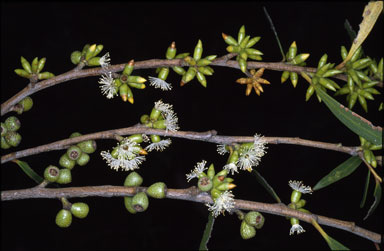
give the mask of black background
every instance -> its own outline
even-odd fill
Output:
[[[221,36],[221,32],[237,37],[238,30],[244,23],[247,35],[263,37],[254,47],[264,52],[263,62],[277,62],[281,60],[281,54],[262,8],[266,7],[272,17],[285,51],[296,40],[299,53],[309,52],[308,66],[316,66],[319,58],[325,53],[329,54],[328,61],[340,63],[340,45],[350,46],[350,40],[343,26],[346,18],[357,31],[366,2],[195,2],[128,2],[61,2],[57,3],[39,2],[2,2],[1,17],[1,97],[2,103],[24,88],[28,82],[14,74],[14,68],[20,68],[20,55],[31,61],[35,57],[47,57],[45,69],[58,75],[73,68],[69,58],[72,51],[81,50],[85,43],[104,44],[103,54],[109,51],[112,64],[156,58],[164,58],[166,49],[175,40],[178,52],[192,52],[199,38],[203,41],[204,55],[224,55],[226,45]],[[305,102],[306,83],[301,77],[297,87],[293,88],[290,82],[280,84],[281,72],[265,71],[264,76],[270,83],[259,98],[253,91],[249,98],[245,96],[245,86],[234,83],[236,79],[244,76],[239,70],[215,66],[215,75],[207,77],[208,87],[204,89],[195,79],[183,87],[179,86],[180,76],[171,72],[167,80],[175,86],[170,93],[149,87],[143,90],[133,89],[135,104],[124,103],[119,97],[109,100],[100,94],[97,77],[76,80],[60,84],[33,94],[34,108],[20,116],[22,141],[18,149],[2,150],[2,154],[45,144],[66,138],[75,130],[85,134],[105,130],[127,127],[136,124],[142,114],[149,113],[155,101],[160,99],[173,105],[178,117],[181,130],[204,131],[214,129],[221,135],[251,136],[257,133],[267,136],[297,137],[352,146],[359,144],[358,138],[335,118],[326,107],[313,96],[309,102]],[[39,199],[1,202],[2,225],[1,245],[4,250],[111,250],[134,249],[198,249],[208,214],[206,206],[192,202],[150,199],[150,208],[142,214],[130,215],[124,207],[122,198],[92,198],[70,198],[71,202],[83,201],[89,204],[90,212],[87,219],[74,219],[69,229],[59,229],[53,221],[62,204],[58,200]],[[290,179],[303,180],[304,184],[313,186],[324,176],[349,157],[342,153],[291,145],[269,145],[268,154],[264,156],[258,170],[268,181],[283,201],[288,203],[291,191],[287,184]],[[328,249],[327,243],[312,226],[303,222],[306,233],[289,237],[290,222],[282,217],[266,214],[266,224],[252,240],[242,240],[239,233],[240,223],[235,215],[218,216],[208,247],[212,249]],[[367,204],[363,209],[359,208],[367,169],[362,164],[353,174],[333,185],[307,196],[307,209],[317,214],[354,222],[360,226],[382,234],[382,202],[370,218],[362,221],[373,200],[371,183]],[[185,176],[196,163],[204,159],[220,168],[225,164],[227,156],[218,155],[214,144],[172,138],[173,144],[163,152],[151,152],[138,171],[144,178],[144,187],[161,180],[171,188],[186,188],[196,183],[187,183]],[[113,140],[100,140],[96,151],[87,166],[74,168],[72,186],[105,185],[122,185],[127,173],[112,171],[98,154],[116,145]],[[235,198],[271,203],[275,202],[248,172],[241,172],[234,176],[237,186],[234,190]],[[29,188],[35,185],[13,162],[1,166],[1,190]],[[374,249],[373,243],[350,233],[324,226],[327,233],[348,247],[354,249]],[[383,20],[382,15],[364,45],[364,52],[374,58],[382,58]],[[40,175],[49,164],[58,165],[58,160],[64,151],[54,151],[24,158]],[[377,124],[383,125],[382,113],[377,111],[380,97],[368,102],[369,115],[357,103],[353,110]],[[133,75],[156,76],[154,70],[135,70]],[[345,105],[345,96],[336,98]]]

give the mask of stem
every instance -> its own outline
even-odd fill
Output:
[[[80,197],[117,197],[132,196],[138,192],[146,191],[147,187],[103,186],[90,186],[86,187],[49,188],[34,187],[29,189],[1,191],[1,201],[40,198],[59,198],[63,197],[67,198]],[[315,221],[320,224],[344,230],[370,240],[377,243],[381,243],[381,235],[377,233],[356,226],[354,222],[344,221],[314,214],[301,212],[297,210],[291,209],[281,203],[277,203],[273,204],[242,200],[237,199],[235,202],[235,209],[239,209],[262,212],[285,217],[293,217],[308,223]],[[166,198],[191,201],[201,203],[213,203],[212,199],[207,193],[199,191],[197,187],[194,186],[186,189],[167,189]]]

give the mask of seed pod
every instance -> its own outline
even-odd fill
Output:
[[[90,156],[86,153],[84,151],[76,161],[76,165],[77,164],[80,166],[84,166],[89,162],[90,158]]]
[[[135,209],[132,206],[132,197],[124,197],[124,203],[125,207],[128,211],[129,212],[132,214],[136,214],[137,213]]]
[[[70,211],[65,209],[61,209],[56,216],[56,220],[55,218],[56,225],[57,225],[62,228],[66,228],[70,226],[72,222],[72,215]]]
[[[21,55],[21,64],[25,71],[29,73],[30,74],[32,74],[32,71],[30,63],[23,57]]]
[[[347,57],[348,53],[347,49],[343,46],[341,46],[341,56],[344,61],[346,57]]]
[[[360,46],[355,52],[350,59],[351,62],[354,62],[361,57],[361,51],[362,47]]]
[[[60,171],[56,166],[50,165],[45,169],[44,174],[44,179],[50,182],[56,182],[58,180]]]
[[[165,183],[163,182],[159,182],[152,184],[146,191],[146,192],[149,196],[153,198],[160,199],[165,198],[166,194],[167,187]]]
[[[141,212],[145,211],[148,207],[149,205],[149,201],[147,196],[146,193],[142,192],[138,192],[132,199],[132,206],[135,210],[137,212]]]
[[[33,74],[34,73],[36,73],[37,69],[38,61],[39,63],[38,57],[35,57],[32,62],[31,66]]]
[[[158,74],[158,78],[164,80],[166,80],[169,73],[169,68],[161,68],[161,69]]]
[[[57,183],[62,184],[67,184],[71,182],[72,181],[71,170],[66,168],[62,169],[60,169],[59,176],[57,180],[56,181]]]
[[[188,83],[189,82],[195,77],[196,73],[196,69],[193,67],[189,67],[188,71],[186,73],[183,77],[182,81],[185,83]]]
[[[92,56],[93,58],[93,55],[96,49],[96,44],[94,44],[90,46],[86,52],[85,56],[85,60],[88,61]]]
[[[70,159],[75,160],[76,160],[80,157],[82,153],[81,149],[77,146],[72,146],[67,149],[67,155]]]
[[[77,144],[77,145],[81,150],[81,151],[85,153],[90,154],[96,151],[97,147],[96,142],[95,140],[86,140],[88,141],[84,141]]]
[[[89,211],[89,207],[86,203],[80,202],[79,202],[72,204],[72,205],[70,210],[73,215],[78,218],[82,219],[86,217],[88,215]]]
[[[134,65],[134,60],[132,60],[134,59],[130,60],[128,64],[126,64],[122,73],[123,74],[128,76],[132,73]]]
[[[323,77],[328,78],[326,77],[331,77],[338,74],[343,73],[343,71],[335,69],[331,69],[329,70],[323,74]]]
[[[256,211],[250,211],[245,215],[244,220],[247,224],[256,228],[256,229],[260,229],[263,227],[265,220],[264,216],[260,213]]]
[[[16,74],[22,77],[27,78],[31,78],[31,74],[30,74],[26,71],[22,69],[16,69],[14,70]]]
[[[318,63],[318,65],[317,69],[319,69],[325,65],[327,61],[327,54],[324,54],[320,59]]]
[[[181,67],[177,66],[175,66],[171,68],[176,72],[176,73],[180,75],[184,75],[186,71]]]
[[[81,58],[82,54],[80,51],[74,51],[73,53],[72,51],[70,58],[72,63],[76,65],[80,63]]]
[[[315,90],[314,86],[310,85],[307,90],[306,93],[306,101],[308,101],[313,94]]]
[[[238,44],[240,44],[244,38],[245,36],[245,27],[243,24],[239,30],[238,35]]]
[[[348,108],[351,109],[352,109],[355,104],[356,103],[358,94],[354,92],[355,93],[350,94],[349,97],[350,97],[348,103]]]
[[[207,176],[202,176],[204,177],[199,178],[198,183],[197,182],[198,186],[198,187],[201,191],[206,192],[211,190],[213,186],[213,183],[211,179]]]
[[[72,169],[75,165],[76,163],[77,162],[73,160],[68,157],[66,153],[62,155],[59,160],[59,165],[63,167],[68,169]]]
[[[38,79],[40,80],[44,79],[48,79],[53,77],[56,76],[52,73],[48,72],[42,72],[44,73],[39,73],[38,75]]]
[[[297,84],[298,80],[298,74],[295,72],[290,72],[290,78],[291,82],[294,87],[295,88]]]
[[[248,48],[249,48],[256,44],[261,38],[259,35],[258,37],[254,37],[248,41],[248,42],[245,47]]]
[[[198,40],[198,42],[195,48],[193,56],[193,59],[197,61],[198,60],[201,58],[203,50],[202,44],[201,40]]]
[[[20,128],[21,124],[18,118],[14,116],[12,116],[8,117],[5,121],[5,127],[6,127],[8,131],[16,131]]]
[[[6,141],[4,136],[1,136],[1,149],[7,149],[11,147]]]
[[[224,33],[222,33],[222,36],[225,42],[230,45],[236,46],[238,45],[236,40],[231,36]]]
[[[284,71],[281,76],[281,83],[284,83],[290,76],[290,72],[288,71]]]
[[[247,69],[247,61],[241,58],[238,59],[239,66],[242,72],[245,73]]]
[[[200,73],[201,72],[196,72],[196,76],[199,82],[200,82],[203,87],[207,87],[207,82],[205,77],[204,74]]]
[[[133,171],[127,176],[124,182],[124,186],[129,187],[134,187],[142,185],[143,179],[137,172]]]
[[[365,111],[366,112],[368,112],[367,103],[365,98],[363,97],[365,96],[359,95],[358,94],[358,99],[360,104],[363,108]]]
[[[288,50],[287,56],[287,60],[289,61],[293,60],[296,55],[297,51],[297,48],[295,40],[290,46]]]
[[[249,225],[243,220],[241,224],[240,231],[241,237],[246,240],[249,239],[253,238],[256,234],[256,229],[252,226]]]
[[[8,131],[5,135],[4,137],[7,144],[13,147],[17,147],[20,143],[22,138],[20,134],[18,132],[12,131]]]

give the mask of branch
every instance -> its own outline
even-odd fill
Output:
[[[147,188],[143,187],[105,186],[72,187],[55,189],[57,188],[43,188],[38,186],[33,188],[27,189],[3,191],[1,193],[1,201],[40,198],[59,198],[63,197],[67,198],[78,197],[89,197],[93,196],[104,197],[115,197],[132,196],[141,191],[145,192]],[[381,243],[381,235],[362,228],[355,225],[355,223],[331,218],[314,214],[309,214],[288,208],[287,206],[281,203],[273,204],[241,200],[235,200],[235,205],[236,209],[251,210],[287,217],[293,217],[311,224],[312,219],[320,224],[344,230],[370,240],[376,243]],[[194,186],[187,189],[167,189],[166,198],[172,199],[185,200],[201,203],[213,203],[211,197],[205,192],[201,192]]]
[[[225,144],[227,145],[235,143],[253,142],[254,137],[246,136],[221,136],[214,130],[204,132],[184,131],[168,132],[164,130],[148,128],[143,126],[134,126],[130,127],[105,131],[84,135],[78,137],[61,140],[48,144],[8,154],[1,157],[1,164],[5,163],[14,159],[18,159],[24,157],[54,150],[60,150],[68,148],[69,146],[86,140],[107,139],[115,139],[117,135],[122,135],[143,134],[166,136],[201,141],[218,144]],[[268,144],[292,144],[343,152],[354,156],[358,155],[361,147],[350,147],[342,146],[341,143],[337,144],[315,141],[307,140],[298,138],[280,137],[262,137]]]
[[[32,84],[30,84],[1,105],[1,114],[2,116],[11,111],[14,106],[24,98],[46,88],[65,82],[75,79],[101,75],[105,73],[105,70],[100,67],[96,68],[91,68],[82,70],[76,67],[72,70],[49,79]],[[316,68],[296,66],[279,62],[275,63],[257,62],[248,62],[248,68],[263,68],[271,70],[282,71],[305,72],[315,72]],[[162,67],[185,66],[189,65],[182,59],[174,59],[170,60],[160,59],[152,59],[136,62],[135,61],[134,69],[148,69]],[[211,66],[220,66],[239,69],[238,61],[233,60],[229,60],[229,58],[234,57],[233,53],[230,53],[212,61]],[[118,64],[116,65],[112,65],[108,67],[108,71],[113,72],[122,72],[126,64]],[[340,74],[333,77],[346,81],[347,79],[345,75]],[[382,81],[377,86],[383,86]]]

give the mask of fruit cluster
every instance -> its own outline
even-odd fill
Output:
[[[63,209],[62,209],[57,213],[55,222],[58,226],[62,228],[66,228],[70,226],[72,222],[72,215],[80,219],[86,218],[89,212],[89,207],[86,203],[80,202],[75,203],[71,204],[67,199],[63,198],[61,198],[61,200],[63,204]]]
[[[3,149],[7,149],[11,147],[17,147],[20,143],[22,138],[20,134],[16,131],[20,128],[21,124],[20,121],[17,117],[13,116],[11,116],[6,119],[4,123],[2,121],[1,124],[1,148]]]
[[[260,213],[256,211],[249,211],[244,217],[241,224],[240,231],[241,237],[244,239],[248,239],[253,238],[256,234],[256,229],[260,229],[263,227],[265,220],[264,216]]]

